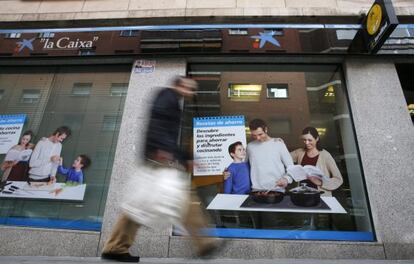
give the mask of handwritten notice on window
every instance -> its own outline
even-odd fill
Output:
[[[194,157],[196,164],[193,170],[194,176],[217,175],[223,173],[224,169],[230,165],[233,161],[228,152],[228,147],[233,143],[239,141],[246,147],[245,121],[244,116],[221,116],[217,117],[202,117],[193,119],[194,153]]]

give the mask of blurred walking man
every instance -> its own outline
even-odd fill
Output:
[[[184,100],[184,98],[193,98],[197,87],[197,83],[191,79],[184,77],[177,77],[173,83],[173,87],[167,88],[163,88],[158,94],[153,102],[150,119],[148,127],[145,145],[145,159],[149,162],[157,164],[162,167],[174,166],[178,163],[184,168],[191,169],[192,162],[189,158],[189,155],[182,151],[179,146],[180,130]],[[118,220],[109,238],[105,244],[101,255],[102,259],[114,260],[124,262],[139,262],[139,256],[134,256],[130,255],[129,250],[134,241],[138,228],[143,224],[133,221],[127,214],[122,214]],[[197,252],[198,256],[205,256],[218,249],[217,238],[200,237],[199,230],[207,226],[206,217],[200,207],[197,196],[192,191],[191,196],[192,203],[183,204],[187,212],[182,222],[187,229],[194,240],[197,247]]]

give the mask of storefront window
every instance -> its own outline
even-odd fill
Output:
[[[198,187],[198,192],[211,217],[209,233],[224,237],[294,239],[374,241],[375,237],[368,207],[362,170],[346,94],[346,89],[340,65],[316,65],[190,64],[189,75],[200,83],[196,103],[188,104],[185,109],[188,116],[184,129],[183,146],[192,150],[197,165],[193,172],[193,184]],[[279,170],[282,178],[292,182],[281,190],[278,182],[270,175]],[[249,127],[249,123],[257,118],[266,123],[262,130]],[[238,145],[247,150],[247,161],[241,150],[235,150]],[[264,148],[262,142],[274,142],[269,149]],[[309,131],[302,135],[303,129],[311,126],[313,135]],[[261,191],[255,197],[250,191]],[[309,175],[319,175],[319,181]],[[223,175],[230,177],[231,181],[225,180]],[[303,193],[314,193],[313,197]],[[311,189],[301,190],[298,186]],[[244,162],[248,169],[242,168]]]
[[[126,95],[130,72],[130,65],[94,66],[32,67],[13,67],[3,68],[0,75],[0,85],[2,92],[2,103],[0,107],[0,144],[2,168],[0,200],[0,224],[5,225],[45,227],[100,231],[118,134],[126,96],[112,96],[114,84],[123,84],[121,93]],[[82,154],[90,158],[92,164],[87,168],[82,168],[83,178],[70,176],[59,170],[56,174],[56,182],[33,182],[31,176],[32,171],[29,167],[40,143],[50,137],[56,129],[63,126],[69,127],[72,135],[63,141],[60,155],[64,169],[72,168],[74,160]],[[21,138],[30,129],[34,135],[31,142],[36,146],[25,147],[25,152],[30,154],[26,157],[10,150],[19,143]],[[10,160],[19,162],[9,170],[6,166]],[[44,162],[49,162],[50,158],[46,157]],[[46,176],[54,172],[50,170]]]

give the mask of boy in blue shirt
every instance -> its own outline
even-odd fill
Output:
[[[81,154],[74,161],[71,168],[67,168],[63,167],[63,158],[60,159],[60,163],[58,169],[58,173],[65,175],[66,175],[66,182],[68,182],[78,184],[83,184],[83,179],[84,179],[82,170],[87,168],[91,163],[90,159],[87,155]]]
[[[249,193],[251,189],[250,176],[250,167],[248,163],[244,161],[246,157],[246,151],[241,142],[239,141],[230,145],[228,149],[229,153],[233,160],[233,163],[230,164],[226,170],[227,177],[224,182],[224,193],[231,194],[245,194]]]

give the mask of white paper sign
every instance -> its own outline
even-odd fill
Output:
[[[155,71],[156,60],[136,60],[133,69],[134,69],[134,73],[151,73]]]
[[[21,132],[26,118],[26,114],[21,114],[17,115],[0,115],[0,154],[4,154],[8,152],[11,147],[18,144]]]
[[[202,117],[193,119],[194,153],[195,165],[193,170],[194,176],[213,175],[222,174],[225,168],[229,166],[233,161],[228,152],[229,145],[238,141],[242,142],[243,146],[246,147],[245,121],[244,116],[221,116],[217,117]]]

